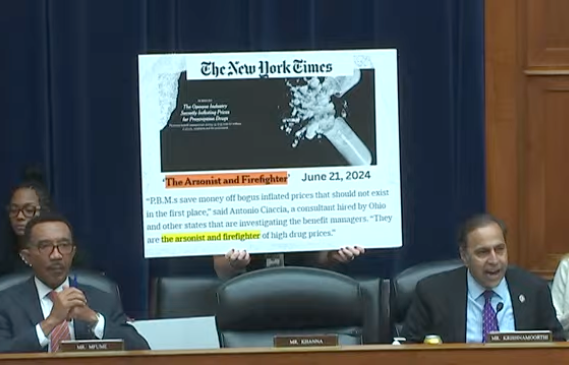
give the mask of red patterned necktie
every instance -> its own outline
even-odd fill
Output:
[[[494,294],[494,291],[486,291],[482,294],[484,294],[485,302],[483,312],[483,337],[482,342],[486,342],[486,338],[489,332],[499,331],[498,330],[497,316],[495,311],[491,304],[491,299]]]
[[[65,320],[54,329],[51,333],[50,338],[50,352],[57,352],[59,349],[62,341],[71,339],[70,334],[69,328],[69,324],[67,320]],[[49,296],[53,303],[57,294],[55,291],[52,291]]]

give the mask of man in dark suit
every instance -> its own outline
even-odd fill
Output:
[[[416,287],[414,300],[408,312],[403,326],[402,335],[410,342],[423,342],[426,335],[439,335],[444,343],[485,342],[488,332],[499,331],[505,332],[525,330],[551,330],[555,341],[565,341],[562,328],[556,317],[548,285],[544,280],[524,270],[508,265],[508,258],[506,241],[507,231],[505,224],[500,220],[488,214],[474,216],[464,224],[459,233],[460,256],[465,266],[460,268],[431,276],[420,281]]]
[[[25,240],[26,248],[22,250],[22,254],[31,266],[34,273],[29,280],[3,291],[0,295],[0,352],[57,352],[63,340],[114,339],[123,339],[127,350],[149,349],[147,342],[127,321],[118,297],[89,286],[73,282],[68,276],[69,271],[76,249],[70,224],[62,217],[48,213],[33,218],[27,225],[25,231]]]

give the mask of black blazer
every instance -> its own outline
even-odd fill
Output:
[[[426,335],[439,335],[444,343],[466,343],[467,295],[467,271],[466,266],[431,276],[419,281],[416,287],[414,298],[403,325],[402,336],[406,338],[408,342],[422,342]],[[555,341],[565,341],[563,330],[556,317],[549,288],[546,282],[540,278],[526,271],[511,265],[506,272],[506,276],[513,308],[515,326],[516,330],[551,330]],[[526,298],[523,302],[519,300],[521,294]]]
[[[46,352],[49,346],[40,347],[36,332],[36,325],[44,320],[33,275],[29,280],[3,291],[0,295],[0,353]],[[105,324],[104,339],[124,339],[126,350],[142,350],[149,349],[148,343],[131,325],[127,324],[125,315],[118,297],[89,286],[79,284],[77,288],[84,293],[91,309],[105,316]],[[80,340],[96,339],[85,322],[75,321],[74,325],[75,339]]]

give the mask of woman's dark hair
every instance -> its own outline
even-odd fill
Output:
[[[11,190],[10,199],[17,190],[26,188],[34,190],[38,196],[40,207],[42,211],[49,211],[53,210],[53,205],[51,197],[43,176],[41,169],[35,166],[32,166],[25,169],[22,181]]]

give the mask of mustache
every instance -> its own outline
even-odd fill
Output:
[[[61,263],[55,263],[48,266],[49,271],[50,270],[63,270],[65,268],[63,264]]]

